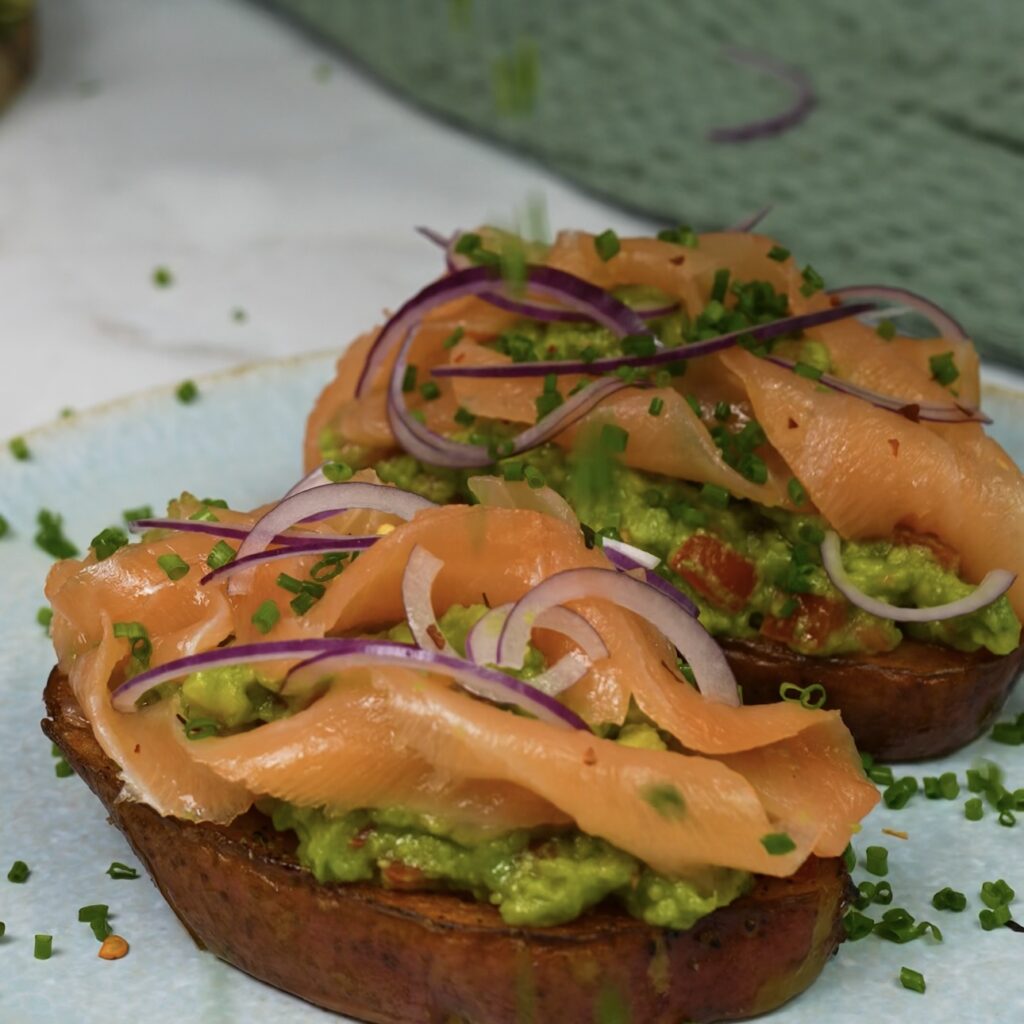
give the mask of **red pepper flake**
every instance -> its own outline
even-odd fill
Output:
[[[594,766],[597,762],[597,757],[596,753],[592,747],[587,747],[583,754],[583,763],[588,766]]]
[[[669,263],[675,266],[680,266],[684,263],[686,259],[685,255],[680,255],[669,259]]]
[[[134,747],[134,753],[138,755],[141,751],[141,745],[137,743]]]
[[[799,425],[797,421],[791,417],[789,417],[787,423],[788,429],[797,429]]]
[[[898,457],[899,450],[900,446],[900,441],[896,438],[888,438],[888,443],[892,450],[894,457]]]
[[[895,410],[898,414],[903,416],[912,422],[920,422],[920,405],[916,403],[912,403]]]
[[[432,623],[427,626],[426,630],[427,634],[438,649],[439,650],[443,649],[446,642],[442,632],[436,623]]]

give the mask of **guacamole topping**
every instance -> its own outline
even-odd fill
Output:
[[[270,810],[275,829],[297,833],[299,859],[321,883],[371,881],[393,888],[425,888],[463,892],[495,906],[508,924],[548,926],[570,921],[605,899],[614,899],[633,916],[655,926],[684,930],[718,907],[728,904],[750,887],[750,874],[725,868],[707,868],[688,878],[673,879],[660,874],[605,841],[574,830],[517,830],[497,837],[478,839],[462,836],[439,819],[398,810],[357,810],[334,817],[322,811],[279,802]]]

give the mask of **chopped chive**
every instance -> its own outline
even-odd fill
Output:
[[[226,541],[220,540],[214,546],[207,556],[206,560],[207,564],[211,570],[219,568],[229,563],[235,558],[236,550],[229,545]]]
[[[424,400],[431,401],[436,400],[441,394],[439,385],[434,380],[427,380],[420,384],[419,391]]]
[[[266,599],[258,608],[251,618],[251,622],[262,635],[267,635],[280,618],[280,612],[276,603],[270,599]]]
[[[888,786],[892,785],[895,781],[891,766],[874,764],[867,769],[867,774],[870,780],[877,785]]]
[[[46,960],[51,957],[53,940],[52,935],[44,934],[36,934],[34,937],[34,958],[38,960]]]
[[[878,323],[876,327],[876,333],[886,341],[890,341],[896,336],[896,326],[891,320],[885,319]]]
[[[803,270],[801,274],[804,283],[801,285],[800,292],[806,297],[808,297],[824,288],[825,284],[824,280],[814,269],[809,263]]]
[[[963,911],[966,907],[967,903],[966,895],[947,886],[935,893],[932,898],[931,903],[936,909],[947,910],[958,913]]]
[[[335,578],[343,572],[346,567],[346,562],[350,553],[346,552],[335,552],[327,554],[312,566],[309,573],[311,580],[320,583],[327,582]]]
[[[655,337],[650,334],[630,334],[622,338],[621,345],[623,353],[627,355],[646,356],[653,355],[657,349],[657,343]],[[627,367],[623,369],[637,370],[638,368]]]
[[[617,235],[612,229],[608,229],[594,237],[594,244],[596,252],[603,262],[607,262],[619,253],[621,246]]]
[[[303,615],[307,613],[317,601],[318,599],[315,595],[307,591],[303,591],[290,601],[290,606],[296,615]]]
[[[459,406],[456,411],[453,418],[456,423],[465,427],[470,427],[475,423],[476,419],[475,415],[471,413],[463,406]]]
[[[790,618],[799,608],[799,603],[794,597],[788,597],[779,608],[778,617],[784,619]]]
[[[720,509],[724,509],[728,507],[730,496],[727,490],[714,484],[706,483],[702,485],[700,492],[701,497],[705,502],[713,507]]]
[[[804,504],[807,499],[807,493],[803,486],[797,478],[793,477],[789,481],[787,485],[787,490],[790,498],[795,505],[799,506]]]
[[[6,928],[5,922],[0,921],[0,938],[3,938],[4,934],[5,934]]]
[[[152,281],[155,286],[163,288],[169,287],[173,282],[174,278],[172,272],[165,266],[157,266],[152,273]]]
[[[442,343],[444,349],[451,349],[455,347],[464,335],[464,329],[461,325],[456,327],[448,337]]]
[[[888,851],[885,847],[877,846],[868,846],[865,851],[865,869],[870,873],[877,876],[886,876],[888,873]]]
[[[9,449],[14,458],[20,461],[26,461],[30,459],[31,455],[28,445],[23,437],[19,436],[11,439],[8,444]]]
[[[1003,905],[1007,905],[1015,899],[1015,891],[1002,878],[994,882],[987,881],[982,884],[980,894],[983,903],[991,909],[995,909]]]
[[[74,770],[68,762],[62,757],[55,763],[54,768],[55,776],[58,778],[66,778],[75,774]]]
[[[97,561],[104,561],[121,548],[128,544],[128,537],[124,530],[119,527],[108,527],[95,536],[90,543],[90,547],[94,550]]]
[[[139,871],[131,866],[115,861],[110,866],[105,873],[113,880],[134,880],[140,877]]]
[[[976,821],[981,820],[984,815],[983,804],[980,798],[970,798],[965,802],[964,809],[964,815],[967,820]]]
[[[922,994],[926,992],[926,983],[923,974],[906,966],[901,967],[899,976],[901,984],[904,988]]]
[[[409,364],[404,371],[402,382],[402,391],[405,393],[410,393],[416,388],[417,368],[414,364]]]
[[[248,318],[246,310],[240,307],[235,307],[232,311],[231,315],[234,322],[239,323],[245,322]]]
[[[775,245],[768,252],[768,258],[778,262],[782,262],[788,259],[791,255],[789,250],[781,246]]]
[[[984,930],[989,931],[1005,925],[1012,919],[1012,914],[1008,905],[1003,904],[993,909],[984,909],[979,912],[979,922]]]
[[[4,516],[0,515],[0,538],[5,537],[10,531],[10,525],[8,521]]]
[[[903,809],[918,789],[918,784],[915,778],[907,776],[898,780],[888,787],[883,793],[883,800],[888,808],[895,809]]]
[[[649,784],[641,790],[641,796],[655,811],[658,815],[667,820],[680,820],[685,816],[686,808],[685,800],[676,786],[670,783]]]
[[[857,941],[864,938],[872,933],[875,923],[871,918],[855,910],[851,910],[845,915],[843,922],[847,937],[851,941]]]
[[[798,361],[793,368],[794,372],[800,376],[812,380],[819,381],[823,375],[823,371],[812,365]]]
[[[803,707],[813,709],[819,709],[824,706],[827,699],[827,694],[823,684],[813,683],[806,687],[801,687],[796,684],[785,682],[780,685],[779,696],[783,701],[798,703]]]
[[[152,508],[149,504],[137,507],[123,510],[122,516],[125,523],[130,523],[138,520],[152,518],[154,513]]]
[[[542,419],[562,405],[564,400],[561,394],[556,390],[554,391],[546,391],[539,395],[535,400],[538,420]]]
[[[79,553],[77,547],[67,539],[63,532],[63,517],[45,508],[39,511],[37,518],[38,529],[34,538],[35,544],[56,559],[62,559],[76,557]]]
[[[856,855],[852,843],[848,843],[842,855],[845,867],[846,867],[847,871],[853,871],[856,865]]]
[[[714,406],[713,413],[714,418],[720,422],[725,422],[730,418],[732,411],[730,404],[723,400],[718,400]]]
[[[100,904],[82,906],[78,912],[78,922],[89,924],[97,940],[102,942],[113,932],[108,921],[109,909],[108,905]]]
[[[628,443],[629,432],[615,424],[606,423],[602,427],[600,438],[600,443],[603,450],[609,453],[621,453],[625,451]]]
[[[649,415],[656,417],[660,415],[664,407],[664,402],[662,398],[657,396],[651,399],[648,409]]]
[[[36,622],[48,633],[53,617],[53,612],[51,608],[47,606],[42,606],[37,610],[36,617]]]
[[[341,483],[350,480],[354,474],[354,469],[346,463],[341,461],[327,462],[323,467],[322,471],[325,477],[330,481],[334,483]]]
[[[183,404],[192,404],[199,398],[199,390],[196,384],[190,380],[186,380],[178,386],[175,393],[178,401]]]
[[[148,668],[152,649],[152,645],[146,629],[140,622],[116,622],[112,628],[114,637],[130,640],[130,651],[133,663],[133,668],[137,670]]]
[[[702,410],[699,402],[693,394],[686,394],[685,400],[693,412],[698,418],[702,418]]]
[[[943,386],[947,386],[959,378],[960,374],[954,359],[954,355],[952,351],[928,358],[932,377]]]
[[[789,834],[784,833],[773,833],[767,834],[761,837],[760,841],[767,853],[774,856],[786,854],[796,849],[796,844]]]
[[[7,875],[8,881],[14,883],[24,883],[28,878],[31,872],[29,867],[24,861],[16,860],[12,865]]]
[[[282,572],[278,576],[276,582],[278,586],[297,595],[303,591],[303,582],[287,574]]]
[[[724,302],[727,294],[730,275],[730,270],[727,268],[723,268],[716,271],[711,292],[711,299],[720,303]]]
[[[509,460],[501,464],[500,468],[503,478],[508,481],[520,481],[524,479],[525,472],[524,465],[521,461],[515,460]]]
[[[1014,827],[1016,824],[1016,817],[1014,813],[1007,809],[1000,812],[997,820],[1000,825],[1006,827]]]
[[[219,730],[219,724],[216,719],[201,716],[186,720],[184,728],[186,739],[190,741],[197,741],[215,736]]]
[[[1018,746],[1024,744],[1024,729],[1019,728],[1015,722],[996,722],[993,727],[989,737],[994,741],[1007,745]]]
[[[545,478],[541,471],[534,466],[527,464],[524,469],[524,478],[531,489],[538,489],[545,486],[546,482]]]

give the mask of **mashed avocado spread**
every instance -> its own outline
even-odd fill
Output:
[[[819,548],[826,526],[821,518],[735,499],[719,487],[704,487],[626,467],[595,438],[567,452],[550,443],[513,458],[497,458],[493,467],[470,471],[433,467],[403,453],[379,457],[357,451],[327,428],[320,439],[324,458],[355,458],[357,466],[372,465],[381,479],[440,503],[475,500],[466,485],[470,476],[489,472],[551,486],[570,502],[582,522],[592,529],[651,551],[663,560],[662,574],[697,603],[702,624],[714,635],[741,639],[762,636],[809,655],[871,654],[894,649],[905,636],[969,652],[981,649],[1003,656],[1019,646],[1021,625],[1005,596],[972,614],[939,622],[898,626],[853,607],[831,584],[821,564]],[[844,565],[855,584],[872,597],[900,606],[923,607],[946,603],[968,595],[975,588],[959,577],[954,559],[927,538],[844,542]],[[620,354],[626,341],[592,325],[523,322],[488,343],[516,362],[574,358],[588,359]],[[732,285],[737,306],[725,309],[712,303],[691,322],[676,314],[653,325],[665,343],[677,345],[787,314],[786,300],[763,281]],[[760,479],[766,467],[755,451],[765,438],[756,421],[741,423],[725,403],[705,410],[689,395],[727,462],[750,479]],[[775,342],[773,350],[824,372],[830,368],[828,350],[818,342],[789,338]],[[494,445],[510,435],[508,424],[462,417],[455,439]],[[685,395],[685,362],[660,370],[658,384],[674,383]],[[640,297],[624,290],[621,295],[628,303]],[[795,501],[803,489],[793,480]]]
[[[524,925],[552,925],[570,921],[606,898],[615,898],[629,913],[652,925],[682,930],[747,891],[751,875],[728,869],[708,869],[686,879],[670,879],[651,870],[633,857],[602,840],[574,831],[517,830],[495,838],[474,841],[458,836],[437,819],[396,810],[358,810],[334,818],[317,809],[298,808],[284,803],[275,805],[271,816],[276,830],[294,830],[299,838],[299,859],[322,882],[376,881],[388,887],[445,889],[465,892],[496,906],[506,923]]]

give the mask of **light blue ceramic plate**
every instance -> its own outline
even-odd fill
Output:
[[[136,863],[120,834],[107,824],[99,803],[76,778],[56,779],[48,742],[39,730],[42,688],[53,659],[49,642],[35,620],[49,559],[31,544],[36,514],[44,506],[64,514],[69,536],[83,548],[100,528],[119,521],[121,510],[149,502],[157,508],[182,489],[222,497],[243,508],[271,499],[300,475],[300,438],[305,412],[331,371],[331,356],[255,366],[202,382],[200,401],[183,407],[169,390],[150,393],[46,426],[27,437],[34,457],[24,464],[0,452],[0,510],[14,530],[0,545],[0,915],[7,927],[0,943],[0,1021],[9,1024],[105,1024],[142,1018],[148,1023],[273,1021],[301,1023],[339,1019],[269,988],[197,950],[148,879],[112,882],[104,872],[113,860]],[[979,888],[984,880],[1004,877],[1024,896],[1024,814],[1017,828],[1000,827],[991,811],[977,824],[964,820],[962,796],[954,802],[915,799],[902,812],[880,809],[866,823],[857,848],[879,843],[888,847],[896,903],[941,925],[945,943],[922,940],[901,947],[873,938],[846,945],[809,992],[770,1018],[783,1024],[901,1020],[934,1024],[1020,1020],[1024,1007],[1020,981],[1024,936],[1005,929],[984,933],[978,924]],[[1005,380],[986,389],[986,407],[998,420],[993,433],[1024,462],[1024,388]],[[915,776],[965,770],[976,757],[990,757],[1005,767],[1011,787],[1024,787],[1024,749],[1001,746],[985,739],[939,765],[915,766]],[[97,944],[87,926],[76,921],[79,906],[109,903],[115,929],[132,943],[129,957],[109,964],[96,958]],[[969,894],[969,909],[960,915],[932,910],[929,897],[945,884]],[[901,989],[897,977],[903,964],[925,973],[929,988],[924,997]],[[53,934],[54,954],[47,962],[32,958],[35,933]],[[33,874],[23,886],[3,878],[15,858],[28,862]],[[906,842],[881,833],[885,826],[909,833]],[[1024,710],[1024,693],[1017,693],[1008,712]]]

